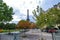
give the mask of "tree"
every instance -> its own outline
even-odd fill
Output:
[[[36,10],[33,10],[34,19],[36,20],[36,23],[39,28],[43,28],[43,27],[46,23],[45,13],[43,9],[41,8],[37,8],[37,12]],[[38,10],[39,9],[41,10]]]
[[[30,25],[30,22],[28,21],[22,20],[18,22],[17,27],[17,28],[24,29],[28,29]]]
[[[26,29],[29,29],[30,23],[29,21],[22,20],[20,21],[19,21],[16,28],[18,29],[22,29],[23,31],[21,32],[24,32],[24,36],[23,37],[27,36],[25,34],[25,32],[29,30]]]
[[[6,26],[5,25],[4,23],[0,23],[0,29],[2,29]]]
[[[14,13],[13,12],[13,8],[6,5],[7,4],[2,1],[4,0],[0,0],[0,22],[8,22],[12,20],[13,19],[12,16]]]
[[[29,28],[30,29],[32,29],[37,28],[37,27],[35,23],[31,22]]]
[[[10,29],[16,29],[16,24],[14,23],[10,23],[10,27],[11,25]]]
[[[16,28],[23,29],[32,29],[36,28],[36,24],[35,23],[24,20],[20,20],[22,21],[19,21]]]
[[[48,27],[50,24],[50,26],[58,24],[60,24],[60,9],[54,8],[55,7],[48,9],[47,14],[46,12],[46,16]]]
[[[55,24],[59,29],[60,25],[60,9],[56,8],[53,8],[49,10],[54,14],[55,20]]]
[[[16,28],[16,24],[14,23],[6,23],[4,29],[10,29],[8,30],[12,29],[15,29]]]
[[[47,26],[53,26],[57,24],[60,24],[60,9],[55,8],[51,8],[46,11],[44,11],[41,9],[39,14],[39,11],[37,16],[37,11],[35,10],[34,9],[33,14],[35,18],[37,26],[39,26],[41,28],[46,25]]]

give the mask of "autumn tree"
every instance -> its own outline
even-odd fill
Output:
[[[22,29],[28,29],[30,25],[30,22],[28,21],[22,20],[18,22],[17,27],[17,28]]]
[[[29,29],[32,29],[37,28],[36,24],[32,22],[31,23],[29,27]]]
[[[18,22],[17,27],[17,28],[22,29],[31,29],[36,28],[36,24],[35,23],[24,20],[22,20]]]

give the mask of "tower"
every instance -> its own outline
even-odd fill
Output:
[[[29,19],[29,9],[27,9],[27,21],[31,21]]]

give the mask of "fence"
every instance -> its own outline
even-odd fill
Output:
[[[10,34],[12,35],[8,34],[3,34],[1,35],[0,36],[0,40],[20,40],[20,36],[16,34]]]
[[[57,33],[53,33],[53,39],[56,40],[60,40],[60,30],[57,30]]]
[[[0,40],[52,40],[52,37],[50,33],[41,32],[41,30],[39,29],[31,29],[27,32],[25,32],[25,35],[29,36],[25,38],[20,37],[24,35],[23,31],[21,34],[21,32],[15,33],[11,33],[10,35],[8,34],[0,34]],[[59,38],[56,38],[56,36],[57,34],[53,34],[54,37],[55,35],[54,39],[58,40],[57,39]]]
[[[0,40],[38,40],[38,37],[40,40],[41,36],[39,36],[41,31],[40,30],[32,29],[29,31],[24,33],[29,36],[27,38],[24,38],[20,37],[24,35],[23,31],[22,33],[20,32],[21,33],[17,33],[5,34],[0,34]],[[32,34],[33,35],[31,35],[31,34]],[[29,34],[30,34],[30,35],[29,35]]]

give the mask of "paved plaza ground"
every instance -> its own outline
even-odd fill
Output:
[[[16,35],[4,35],[6,34],[2,35],[4,34],[0,35],[0,40],[41,40],[42,36],[44,40],[52,40],[52,37],[50,33],[40,32],[42,31],[36,30],[31,30],[27,32],[26,33],[25,32],[26,37],[21,37],[24,33],[23,33]],[[42,34],[41,35],[41,33],[42,33]]]

